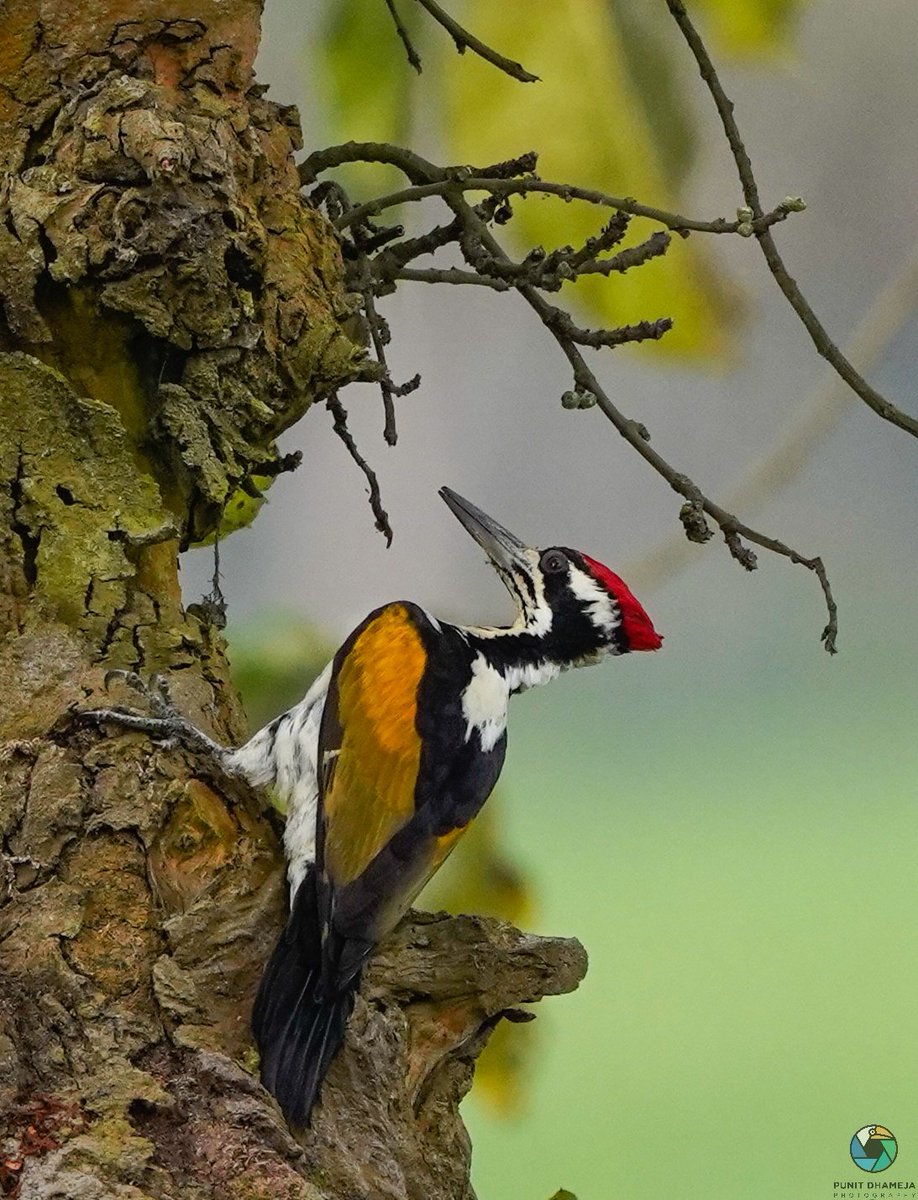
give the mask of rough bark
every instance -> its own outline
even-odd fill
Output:
[[[313,397],[356,373],[364,353],[341,330],[352,308],[342,287],[338,249],[321,216],[300,201],[293,152],[301,144],[298,113],[265,100],[252,77],[260,7],[251,0],[73,4],[65,0],[13,0],[4,7],[0,57],[0,149],[5,167],[0,207],[0,292],[5,321],[0,343],[29,351],[62,371],[77,389],[117,407],[142,467],[152,473],[185,541],[204,537],[236,492],[282,468],[272,438],[303,413]]]
[[[360,373],[364,353],[346,337],[349,306],[337,244],[324,221],[301,200],[292,156],[299,139],[298,116],[265,100],[251,79],[260,10],[248,0],[172,0],[165,20],[156,1],[77,5],[58,0],[12,0],[0,19],[0,148],[4,169],[0,206],[0,835],[0,1194],[27,1200],[111,1198],[462,1197],[469,1195],[467,1139],[456,1109],[494,1021],[521,1003],[575,987],[586,966],[576,942],[528,937],[494,922],[417,915],[403,924],[373,963],[311,1130],[296,1141],[257,1082],[247,1018],[258,973],[283,920],[284,898],[276,824],[259,796],[209,780],[205,765],[136,736],[104,736],[77,723],[71,707],[93,702],[111,666],[167,672],[180,708],[223,741],[238,741],[243,728],[219,634],[181,606],[176,565],[179,546],[211,532],[219,519],[281,467],[273,439],[325,391]]]

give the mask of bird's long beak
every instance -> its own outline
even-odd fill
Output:
[[[463,526],[485,551],[498,570],[512,575],[516,571],[531,571],[531,565],[526,555],[527,547],[516,537],[477,507],[444,485],[439,491],[440,495]]]

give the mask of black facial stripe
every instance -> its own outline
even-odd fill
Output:
[[[525,632],[503,634],[497,637],[474,639],[475,646],[493,666],[502,671],[509,665],[538,664],[549,660],[566,666],[609,646],[610,642],[596,627],[586,610],[586,604],[580,600],[565,586],[556,597],[550,598],[552,617],[551,628],[544,634]]]
[[[549,661],[565,667],[604,653],[623,654],[631,648],[620,622],[620,613],[616,599],[593,575],[580,553],[567,547],[557,546],[539,552],[540,566],[533,575],[525,571],[500,571],[502,578],[519,602],[524,614],[532,618],[548,609],[550,621],[533,620],[530,629],[494,631],[499,635],[479,638],[470,632],[470,643],[496,668],[504,673],[509,666],[540,665]],[[611,605],[608,624],[595,612],[595,597],[577,595],[572,584],[574,571],[580,571],[608,596]],[[541,564],[544,556],[553,553],[565,556],[567,570],[545,570]]]
[[[512,577],[514,590],[523,608],[535,607],[537,602],[537,595],[534,581],[527,572],[519,573],[513,572]],[[525,588],[525,595],[522,593]]]
[[[618,619],[615,627],[609,632],[606,644],[611,643],[615,648],[615,653],[622,654],[630,652],[630,646],[621,621],[621,611],[617,598],[603,585],[601,581],[597,580],[579,552],[568,548],[563,548],[565,553],[576,567],[593,580],[608,594],[612,604],[614,616]]]

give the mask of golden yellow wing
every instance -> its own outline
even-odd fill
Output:
[[[356,879],[391,838],[415,814],[414,795],[422,745],[416,729],[417,694],[428,656],[411,612],[404,604],[394,603],[372,615],[343,651],[328,697],[320,747],[320,759],[324,780],[321,803],[324,834],[323,867],[330,882],[339,889]]]

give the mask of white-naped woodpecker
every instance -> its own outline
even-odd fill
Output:
[[[440,622],[414,603],[399,600],[375,610],[352,632],[301,701],[235,750],[219,746],[173,710],[162,685],[147,690],[154,718],[119,709],[92,709],[85,714],[96,721],[109,720],[208,752],[224,771],[273,788],[288,812],[284,838],[290,893],[290,916],[264,972],[251,1017],[264,1085],[276,1096],[291,1126],[305,1126],[326,1070],[341,1044],[365,963],[445,859],[492,791],[504,762],[509,696],[553,679],[564,670],[633,651],[658,650],[662,641],[640,603],[617,575],[587,555],[565,547],[531,549],[472,504],[444,486],[439,494],[486,554],[518,606],[515,621],[507,627],[460,626]]]

